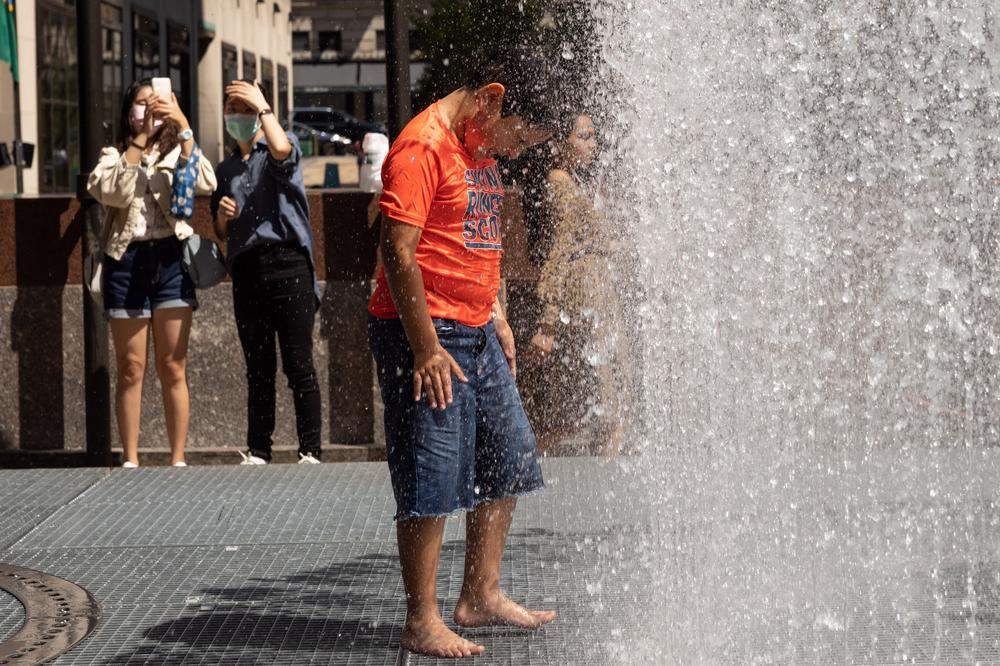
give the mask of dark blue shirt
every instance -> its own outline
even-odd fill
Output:
[[[213,218],[217,215],[221,198],[227,195],[236,202],[240,216],[231,220],[228,227],[227,262],[231,267],[235,259],[245,251],[261,245],[293,243],[307,249],[314,278],[314,288],[319,299],[320,293],[316,278],[312,232],[301,164],[301,149],[295,135],[287,134],[293,150],[284,161],[275,160],[270,154],[264,137],[254,145],[247,159],[238,152],[223,160],[216,168],[218,186],[210,201]]]

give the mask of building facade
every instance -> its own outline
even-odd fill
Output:
[[[238,78],[254,79],[261,82],[279,120],[284,123],[289,119],[292,90],[292,68],[290,23],[291,0],[203,0],[201,31],[202,62],[199,66],[200,86],[199,91],[201,144],[206,155],[215,161],[223,158],[227,142],[223,122],[223,90],[228,83]]]
[[[16,11],[20,80],[16,93],[9,68],[0,66],[0,142],[10,146],[15,138],[15,110],[19,110],[21,142],[35,145],[32,166],[22,171],[22,194],[72,193],[82,166],[79,151],[79,101],[83,95],[100,94],[104,113],[105,142],[110,144],[120,140],[117,119],[125,90],[136,79],[157,76],[169,77],[180,104],[190,120],[203,151],[213,161],[223,157],[225,142],[222,114],[223,81],[249,75],[262,81],[269,90],[277,113],[287,119],[291,96],[291,37],[289,25],[290,0],[16,0]],[[76,16],[78,3],[100,1],[101,10],[102,87],[97,91],[81,91],[78,86]],[[17,193],[16,168],[0,166],[0,194]]]
[[[292,0],[292,47],[295,73],[294,102],[295,107],[323,106],[346,112],[364,120],[385,123],[387,116],[385,55],[386,37],[382,0],[355,0],[348,2],[333,0]],[[415,85],[425,69],[416,52],[410,71],[411,83]],[[416,0],[409,4],[416,14],[430,11],[430,0]]]

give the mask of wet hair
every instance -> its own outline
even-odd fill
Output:
[[[546,103],[546,91],[545,86],[548,79],[546,64],[537,50],[526,47],[518,47],[480,67],[472,69],[465,78],[463,87],[468,90],[477,90],[491,83],[500,83],[505,89],[502,112],[503,116],[518,115],[530,124],[548,126],[552,118]]]
[[[490,83],[498,82],[506,86],[510,77],[508,69],[498,62],[495,61],[475,68],[469,71],[465,79],[464,87],[469,90],[476,90]]]
[[[127,150],[134,135],[131,122],[131,109],[141,89],[145,87],[152,87],[152,80],[148,78],[143,78],[132,83],[123,95],[119,122],[121,137],[119,148],[121,152]],[[175,148],[179,143],[179,128],[174,121],[167,119],[156,135],[155,140],[160,156],[164,156]]]

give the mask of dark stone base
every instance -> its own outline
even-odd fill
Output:
[[[10,324],[0,327],[0,453],[38,451],[48,456],[53,451],[82,452],[85,446],[85,423],[83,377],[82,286],[0,287],[0,320]],[[314,331],[314,360],[322,393],[324,416],[323,442],[333,445],[356,445],[363,451],[375,440],[371,357],[366,342],[368,281],[333,281],[323,283],[323,300]],[[191,404],[191,418],[187,446],[192,453],[202,450],[234,450],[244,448],[246,428],[246,390],[245,365],[233,318],[231,284],[227,283],[198,293],[200,308],[195,314],[189,346],[187,370]],[[150,342],[142,404],[140,453],[168,448],[161,392]],[[297,444],[293,402],[280,368],[276,380],[277,389],[275,447],[293,450]],[[113,345],[109,362],[112,408],[116,372]],[[112,446],[121,446],[112,415]],[[366,453],[350,459],[370,460]]]

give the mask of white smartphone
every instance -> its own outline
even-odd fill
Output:
[[[171,100],[171,82],[170,78],[164,77],[154,77],[151,82],[154,93],[161,99],[169,101]]]

